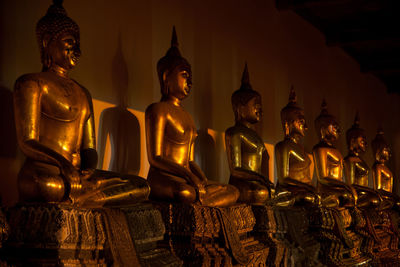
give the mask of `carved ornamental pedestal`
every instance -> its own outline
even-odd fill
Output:
[[[320,208],[313,210],[311,217],[311,225],[313,228],[314,235],[321,245],[321,259],[327,266],[368,266],[371,259],[362,252],[363,238],[357,230],[363,228],[366,222],[357,210],[350,212],[349,209],[339,208]]]
[[[153,203],[161,211],[166,227],[166,245],[170,247],[176,255],[184,261],[184,266],[265,266],[268,254],[268,248],[254,238],[251,233],[255,224],[254,216],[250,206],[239,204],[229,207],[221,208],[207,207],[194,204],[164,203]]]
[[[4,248],[7,262],[14,266],[146,266],[181,266],[181,261],[174,256],[167,249],[158,247],[158,241],[163,239],[165,229],[162,222],[160,213],[149,204],[145,204],[117,209],[86,209],[56,204],[24,204],[9,209],[10,236]]]
[[[309,221],[307,211],[301,207],[285,207],[269,206],[252,206],[256,219],[255,234],[260,242],[267,243],[270,247],[270,251],[268,259],[268,266],[324,266],[318,259],[320,245],[311,235],[308,230],[309,228]]]
[[[366,219],[366,230],[371,236],[371,241],[367,248],[373,259],[372,266],[400,266],[399,249],[399,234],[396,223],[396,215],[394,211],[388,210],[382,211],[378,211],[373,209],[363,210],[363,214]]]

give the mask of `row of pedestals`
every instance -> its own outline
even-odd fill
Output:
[[[223,208],[207,207],[195,204],[151,202],[128,207],[114,208],[86,209],[57,204],[21,204],[6,210],[0,216],[1,237],[2,245],[0,266],[207,266],[400,266],[399,254],[398,213],[391,210],[385,211],[312,207],[282,207],[271,205],[250,206],[243,203]],[[351,220],[344,220],[350,214]]]

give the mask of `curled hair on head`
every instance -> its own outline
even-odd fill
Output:
[[[325,128],[334,123],[337,124],[336,118],[328,112],[327,108],[327,104],[324,98],[323,101],[321,105],[321,111],[320,115],[316,118],[314,122],[315,126],[316,132],[320,139],[322,138],[322,136],[321,129]]]
[[[346,131],[346,138],[347,144],[349,149],[351,149],[351,141],[359,137],[363,137],[366,138],[365,132],[364,129],[360,128],[359,124],[360,120],[359,117],[359,113],[357,112],[355,116],[354,122],[351,128]]]
[[[168,95],[168,89],[165,85],[163,76],[165,72],[168,76],[177,67],[181,66],[191,72],[191,67],[189,63],[186,59],[181,56],[178,46],[179,46],[176,33],[175,26],[173,26],[172,36],[171,41],[171,46],[167,52],[165,56],[160,59],[157,64],[157,71],[162,95],[164,96]]]
[[[44,47],[44,41],[50,42],[57,39],[60,36],[65,33],[69,33],[74,36],[79,47],[80,34],[79,31],[79,26],[70,18],[62,5],[63,0],[54,0],[52,4],[47,11],[46,15],[41,18],[38,22],[36,26],[36,33],[41,55],[41,61],[44,66],[44,68],[48,68],[51,63],[51,59],[46,51],[46,47]]]
[[[251,85],[250,82],[248,70],[247,63],[245,63],[244,71],[243,71],[241,83],[241,87],[232,94],[231,99],[232,106],[236,121],[240,119],[239,109],[240,107],[245,105],[252,99],[256,97],[260,99],[261,102],[261,96],[257,91],[253,90]]]

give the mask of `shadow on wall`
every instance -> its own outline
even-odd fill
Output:
[[[16,157],[17,142],[15,126],[14,118],[13,101],[13,95],[11,91],[4,87],[0,87],[0,127],[1,131],[0,146],[0,157]]]
[[[198,135],[195,144],[195,161],[202,169],[208,179],[216,181],[220,180],[217,176],[217,154],[216,143],[213,137],[209,134],[207,129],[200,129],[197,131]]]
[[[13,103],[13,96],[12,91],[7,88],[0,86],[0,127],[1,131],[0,146],[0,162],[2,179],[0,181],[1,196],[3,200],[3,205],[10,206],[16,202],[18,197],[17,188],[17,175],[22,162],[21,153],[17,153],[17,140],[15,127]]]
[[[109,136],[111,147],[111,159],[108,170],[126,174],[131,174],[138,175],[140,168],[140,127],[138,118],[127,109],[127,102],[129,79],[127,64],[122,52],[121,43],[121,37],[119,34],[117,50],[113,60],[111,69],[113,93],[118,97],[118,102],[116,107],[105,109],[100,116],[98,139],[99,169],[103,166],[106,143]]]

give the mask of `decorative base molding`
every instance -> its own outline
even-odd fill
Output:
[[[157,202],[153,204],[161,211],[166,227],[166,237],[165,241],[166,245],[170,247],[177,256],[183,260],[185,266],[266,266],[266,262],[268,254],[268,248],[254,238],[251,233],[255,224],[254,216],[250,206],[239,204],[230,207],[220,208],[200,206],[196,204],[166,203]]]

